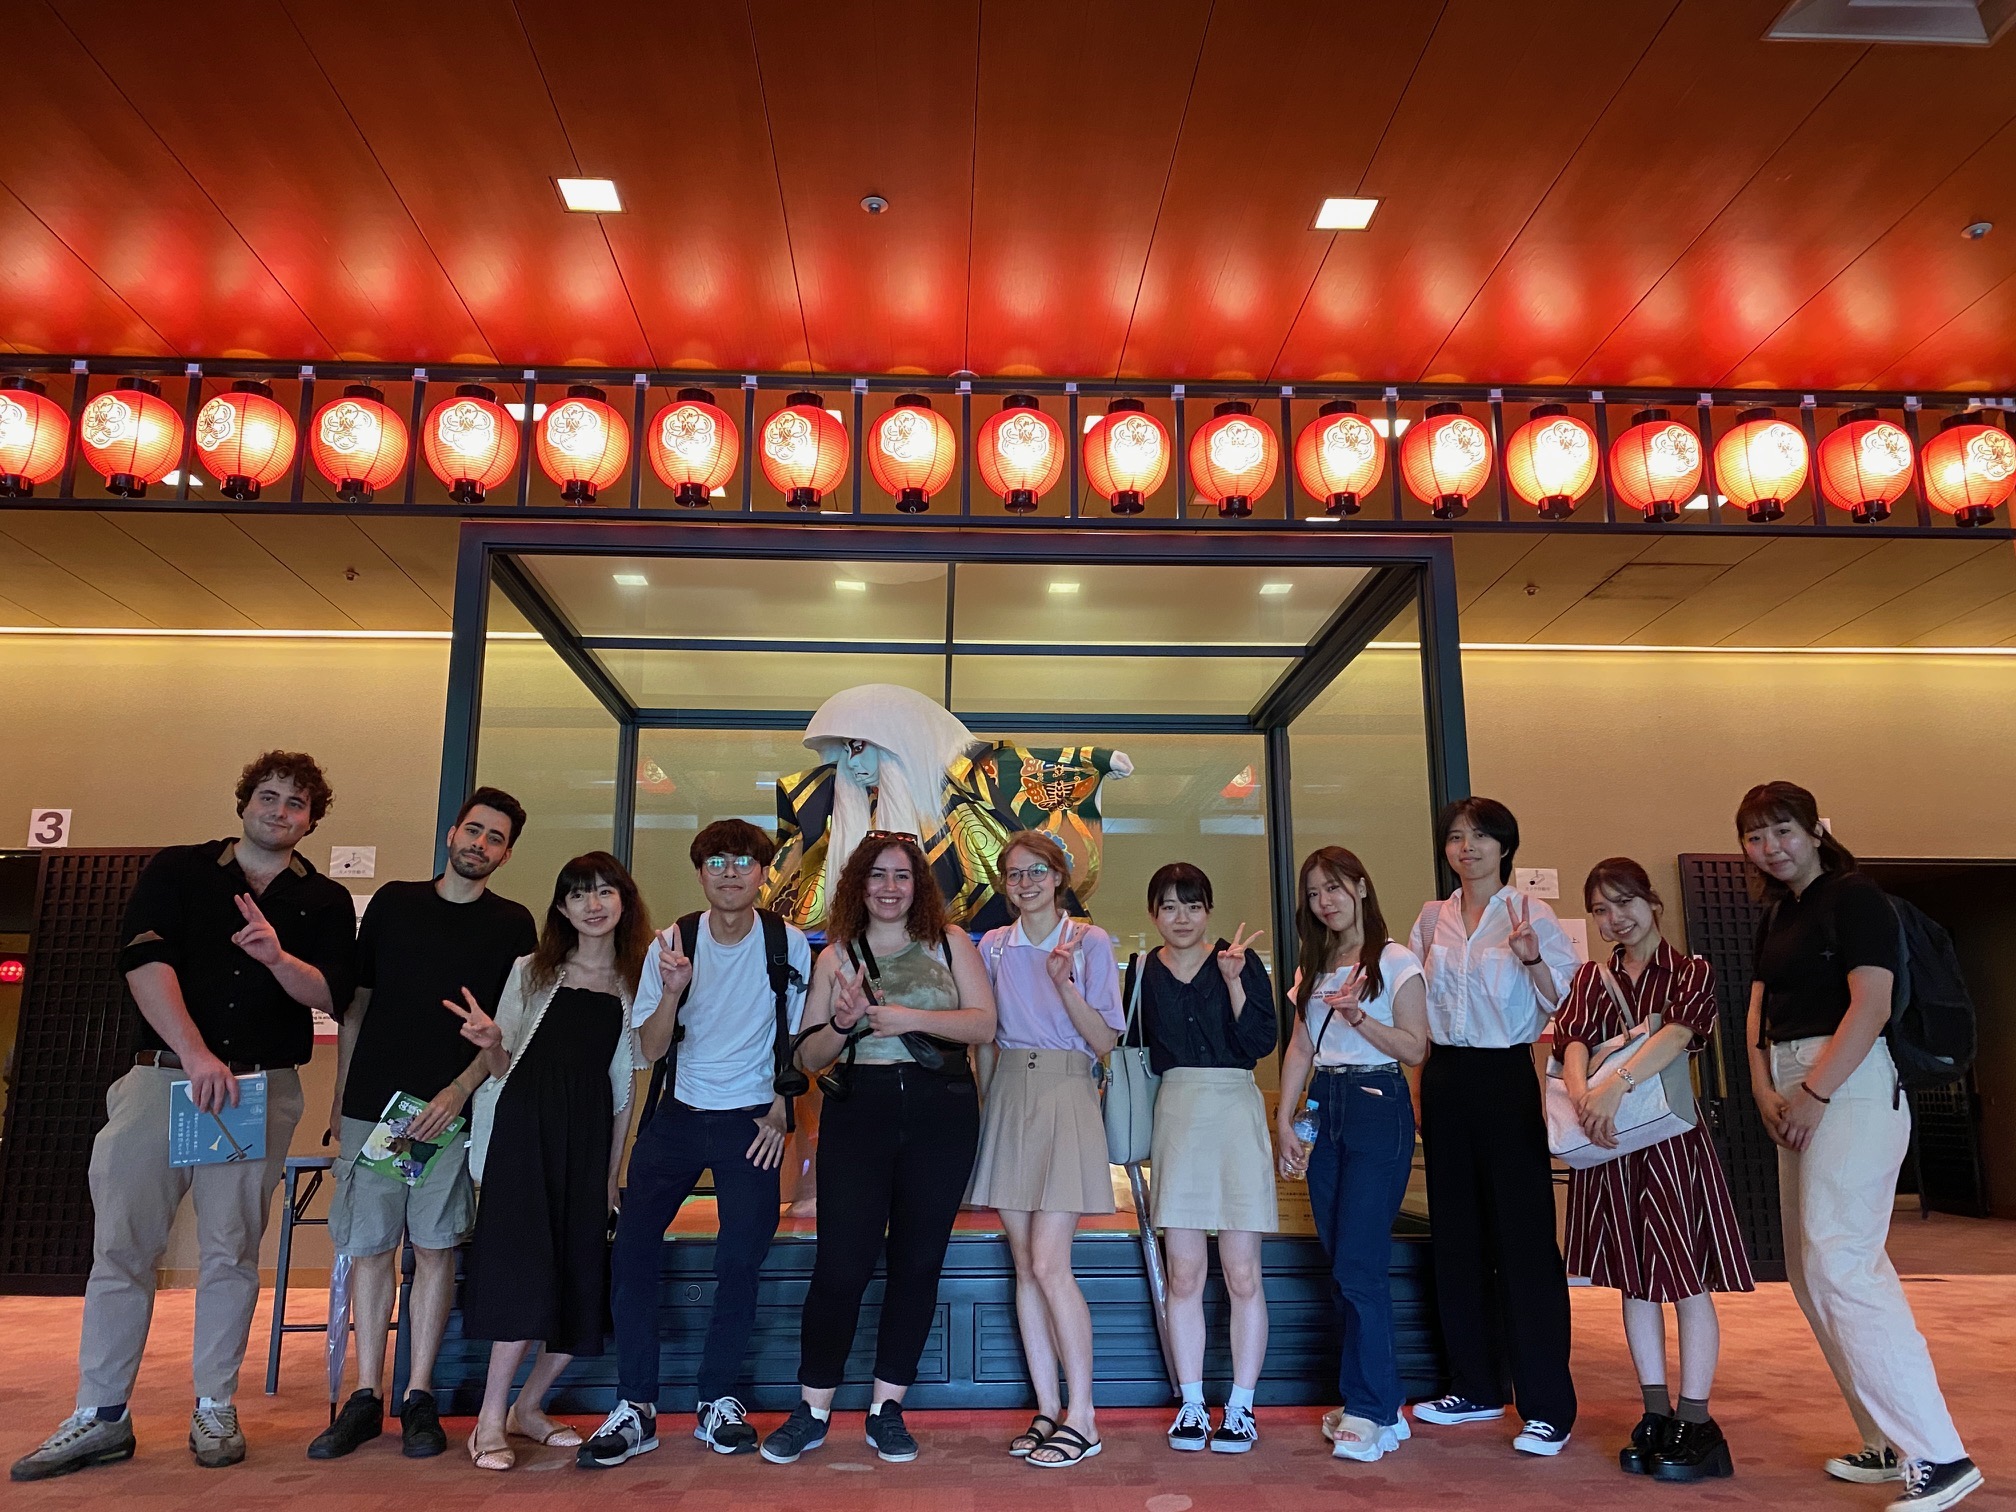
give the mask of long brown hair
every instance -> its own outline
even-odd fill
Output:
[[[944,939],[949,926],[945,900],[918,841],[910,835],[870,831],[855,848],[841,872],[828,903],[827,930],[829,941],[837,943],[858,941],[866,932],[870,921],[865,898],[870,872],[879,858],[892,848],[903,852],[913,873],[913,897],[906,924],[910,938],[934,945]]]
[[[1356,901],[1362,933],[1359,961],[1363,974],[1362,997],[1376,998],[1384,988],[1379,962],[1388,938],[1386,923],[1369,873],[1354,852],[1339,846],[1324,846],[1308,855],[1298,873],[1296,918],[1299,946],[1296,1004],[1297,1014],[1305,1012],[1317,980],[1325,973],[1340,938],[1313,914],[1308,897],[1310,874],[1321,871],[1326,878],[1364,892]]]
[[[1817,840],[1823,873],[1843,873],[1857,870],[1857,862],[1852,852],[1821,824],[1818,803],[1811,791],[1782,779],[1754,786],[1744,797],[1737,810],[1735,822],[1739,844],[1747,833],[1779,823],[1794,822]],[[1792,896],[1789,888],[1748,862],[1746,854],[1746,867],[1751,895],[1754,901],[1775,903]]]
[[[616,888],[621,902],[621,916],[614,933],[617,974],[628,992],[634,997],[653,936],[648,912],[633,878],[618,859],[606,852],[594,851],[570,859],[559,871],[527,977],[529,990],[542,993],[556,981],[568,955],[579,942],[579,933],[565,912],[565,902],[571,893],[606,885]]]

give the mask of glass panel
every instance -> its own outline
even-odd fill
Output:
[[[1306,645],[1369,574],[1367,569],[1351,567],[1297,567],[1000,564],[968,563],[958,567],[955,632],[961,643],[1032,643],[1061,645],[1198,644],[1200,607],[1209,604],[1208,645]]]
[[[529,816],[510,863],[495,875],[493,886],[543,917],[559,867],[577,853],[612,847],[618,736],[617,723],[543,639],[525,637],[524,620],[494,588],[490,608],[491,634],[486,644],[476,783],[497,786],[517,797]]]
[[[641,708],[813,711],[834,692],[865,683],[894,683],[924,693],[935,701],[944,698],[945,661],[942,655],[887,655],[766,650],[722,652],[605,650],[595,652],[629,698]]]
[[[953,712],[1082,714],[1093,720],[1107,714],[1247,715],[1292,663],[1290,658],[1150,656],[1146,657],[968,656],[953,658]]]

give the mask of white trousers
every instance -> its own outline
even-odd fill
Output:
[[[1966,1455],[1938,1384],[1930,1353],[1885,1247],[1900,1167],[1908,1148],[1912,1122],[1908,1101],[1896,1096],[1895,1069],[1886,1044],[1881,1038],[1835,1094],[1804,1152],[1778,1150],[1780,1199],[1789,1281],[1867,1447],[1892,1446],[1902,1458],[1946,1463]],[[1828,1045],[1823,1036],[1772,1045],[1773,1084],[1783,1093],[1795,1088]]]

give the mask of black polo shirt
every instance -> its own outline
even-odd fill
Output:
[[[1835,1034],[1851,1004],[1847,974],[1856,967],[1873,966],[1896,972],[1901,960],[1901,935],[1897,915],[1877,883],[1859,872],[1823,873],[1797,898],[1787,895],[1767,912],[1756,938],[1753,978],[1765,986],[1762,1029],[1766,1039],[1778,1042]]]
[[[354,987],[355,910],[348,890],[320,874],[297,852],[261,895],[254,890],[236,860],[236,838],[160,850],[144,871],[126,908],[120,964],[122,974],[156,961],[173,967],[189,1014],[210,1052],[227,1061],[267,1065],[299,1065],[311,1058],[314,1032],[311,1009],[289,997],[271,971],[231,942],[245,922],[234,900],[238,895],[253,895],[286,952],[322,973],[334,1006],[347,1006]],[[142,1014],[138,1042],[142,1049],[170,1049]]]

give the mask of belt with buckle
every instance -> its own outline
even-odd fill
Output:
[[[185,1068],[179,1056],[170,1051],[144,1050],[135,1053],[134,1064],[140,1067],[154,1067],[180,1070]],[[234,1075],[254,1074],[276,1070],[295,1069],[291,1064],[270,1064],[230,1061],[225,1063],[229,1072]]]
[[[1358,1078],[1402,1073],[1402,1068],[1396,1060],[1372,1065],[1344,1064],[1329,1066],[1319,1066],[1315,1069],[1321,1074]]]

